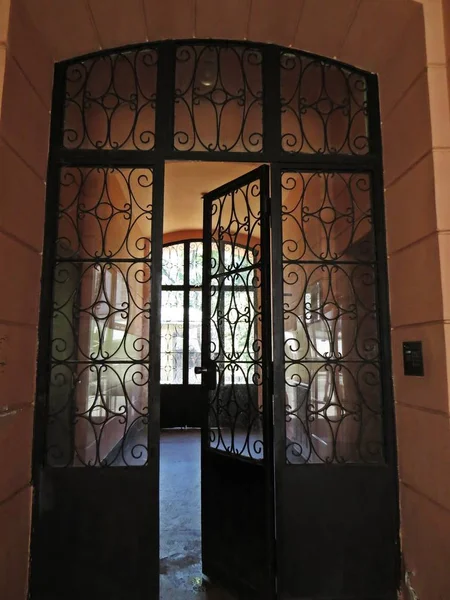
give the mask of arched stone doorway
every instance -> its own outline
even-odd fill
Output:
[[[379,73],[386,173],[387,225],[390,257],[394,371],[399,428],[402,512],[402,545],[408,572],[419,595],[446,596],[448,588],[448,535],[442,535],[449,523],[447,486],[443,485],[448,435],[448,404],[445,313],[449,294],[442,284],[445,271],[440,258],[446,254],[445,232],[449,229],[445,209],[449,111],[447,107],[446,66],[448,59],[444,43],[443,10],[440,2],[363,1],[358,4],[346,1],[290,3],[281,7],[275,2],[225,2],[215,5],[200,1],[159,3],[148,0],[133,5],[111,4],[102,13],[101,4],[75,1],[66,5],[50,0],[27,3],[15,0],[2,3],[6,18],[0,32],[0,64],[6,63],[1,120],[2,185],[11,202],[3,203],[2,246],[6,255],[15,255],[24,278],[18,277],[11,260],[4,265],[8,292],[3,312],[3,331],[7,338],[1,348],[4,417],[2,423],[12,440],[20,439],[24,452],[16,452],[7,466],[1,517],[9,544],[7,569],[2,580],[6,596],[26,595],[28,516],[32,488],[29,484],[29,442],[31,433],[36,333],[45,174],[53,62],[99,49],[151,39],[201,36],[274,41],[340,59]],[[404,378],[401,357],[401,340],[424,339],[425,376],[422,380]],[[19,223],[14,207],[20,205],[25,209]],[[379,44],[379,31],[383,31],[383,44]],[[19,526],[11,526],[13,513]],[[7,17],[11,3],[9,29]]]
[[[399,578],[395,435],[391,381],[379,111],[376,76],[339,63],[276,46],[211,40],[190,42],[160,42],[59,63],[55,80],[38,377],[41,419],[36,419],[35,469],[37,490],[32,555],[32,595],[37,598],[78,597],[88,585],[94,598],[158,596],[158,489],[162,247],[165,162],[187,160],[264,163],[255,169],[204,194],[202,310],[202,408],[202,549],[204,573],[246,597],[395,597]],[[297,546],[298,565],[290,559],[290,548]],[[113,567],[120,553],[120,572]]]

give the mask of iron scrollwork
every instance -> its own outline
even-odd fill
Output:
[[[210,395],[209,408],[209,447],[220,451],[258,460],[264,457],[264,449],[262,425],[263,415],[262,388],[262,349],[261,266],[260,229],[261,225],[260,204],[260,182],[253,182],[213,200],[209,207],[212,219],[211,237],[212,243],[210,272],[211,276],[211,340],[210,359],[216,362],[217,376],[217,389]]]
[[[165,85],[174,85],[169,101],[172,105],[167,113],[174,122],[172,150],[176,152],[238,152],[259,155],[264,151],[263,111],[264,97],[263,78],[266,56],[264,48],[257,45],[207,42],[175,45],[168,47],[175,65],[174,83],[168,73]],[[68,150],[155,150],[157,71],[164,45],[155,43],[135,49],[105,53],[68,63],[65,74],[66,90],[63,147]],[[279,140],[279,149],[269,148],[281,156],[285,153],[344,154],[362,156],[369,154],[367,80],[366,74],[334,62],[293,50],[280,49],[278,64],[273,72],[275,82],[280,79],[281,131],[275,132]]]
[[[66,96],[63,141],[64,146],[69,149],[118,149],[153,150],[155,145],[155,121],[158,50],[153,47],[147,47],[140,50],[128,52],[121,52],[92,58],[69,65],[66,74]]]
[[[61,148],[55,149],[56,164],[84,164],[83,153],[92,165],[93,150],[102,150],[103,167],[65,167],[61,169],[58,236],[53,270],[54,306],[48,433],[48,464],[142,464],[146,455],[128,453],[134,429],[147,424],[150,351],[148,340],[151,276],[152,170],[135,168],[144,158],[135,151],[158,151],[158,161],[185,152],[259,160],[285,161],[287,154],[340,155],[340,166],[350,164],[352,173],[284,172],[282,185],[283,209],[287,422],[289,462],[381,462],[381,387],[378,324],[375,295],[378,268],[370,203],[371,178],[363,172],[374,165],[368,132],[369,112],[367,96],[374,77],[340,64],[292,50],[233,42],[160,42],[70,61],[65,66],[65,108]],[[211,447],[245,456],[262,457],[261,408],[261,289],[259,189],[255,182],[213,202],[211,301],[214,318],[212,354],[219,360],[219,387],[210,415]],[[158,78],[159,92],[168,104],[159,116],[158,129],[168,134],[156,141],[156,81],[160,64],[174,64],[174,71]],[[123,426],[123,438],[115,458],[105,461],[108,431]],[[271,121],[263,111],[278,104],[281,115]],[[190,311],[200,310],[199,295],[192,289]],[[273,79],[281,86],[269,94],[262,86]],[[243,405],[240,385],[251,401]],[[119,160],[134,167],[113,167]],[[269,129],[271,145],[263,144]],[[320,421],[327,433],[316,430]],[[327,446],[318,441],[326,436]],[[201,285],[198,278],[189,285]]]
[[[149,336],[151,273],[151,237],[153,172],[148,168],[66,167],[61,170],[60,204],[56,262],[53,274],[52,368],[50,380],[47,434],[47,464],[54,466],[116,466],[145,464],[148,459],[144,432],[148,424],[148,398],[150,351]]]
[[[176,54],[175,113],[174,150],[179,151],[233,152],[237,151],[259,153],[263,148],[262,115],[262,53],[254,48],[242,46],[225,46],[209,45],[205,46],[185,45],[177,48]]]
[[[100,259],[151,260],[151,221],[152,217],[151,194],[153,182],[152,170],[142,168],[86,167],[69,167],[61,171],[58,236],[56,241],[57,257],[64,260],[77,259],[93,260]]]
[[[375,292],[377,274],[372,227],[370,175],[362,173],[322,173],[284,172],[282,178],[283,262],[285,341],[284,345],[286,406],[286,458],[288,463],[344,463],[349,462],[376,463],[383,462],[380,359],[377,309]]]
[[[281,140],[282,151],[293,153],[316,153],[320,154],[337,153],[356,155],[363,155],[369,153],[369,140],[367,130],[368,105],[367,100],[367,80],[361,73],[347,69],[337,63],[333,63],[317,58],[313,58],[294,51],[283,51],[280,56],[281,78],[281,119],[282,123]]]

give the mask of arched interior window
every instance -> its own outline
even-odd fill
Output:
[[[187,240],[181,242],[165,245],[163,249],[162,272],[161,333],[161,385],[199,385],[202,377],[193,371],[201,362],[203,241],[199,240]],[[241,287],[235,285],[223,286],[221,292],[212,294],[213,306],[212,316],[213,324],[211,336],[217,355],[223,352],[227,354],[243,353],[251,351],[253,340],[248,340],[248,322],[254,322],[252,313],[255,306],[255,288],[246,285]],[[223,242],[213,246],[211,256],[213,261],[217,260],[217,253],[222,253],[221,263],[225,267],[248,260],[248,252],[242,247],[232,244]],[[224,377],[226,383],[246,383],[244,373],[227,371]],[[224,348],[217,348],[218,327],[224,327],[221,337],[224,341]]]
[[[165,385],[184,384],[200,384],[200,376],[194,374],[194,367],[200,363],[201,351],[201,296],[203,244],[198,240],[192,240],[168,245],[163,248],[162,278],[161,327],[161,384]]]

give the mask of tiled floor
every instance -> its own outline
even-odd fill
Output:
[[[223,590],[203,583],[201,564],[200,489],[200,432],[195,430],[174,430],[161,432],[160,528],[160,574],[160,600],[235,600],[235,598]]]

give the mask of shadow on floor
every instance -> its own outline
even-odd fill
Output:
[[[200,430],[166,430],[161,432],[160,453],[161,457],[160,496],[160,600],[236,600],[234,596],[219,588],[203,581],[201,563],[200,484]]]

